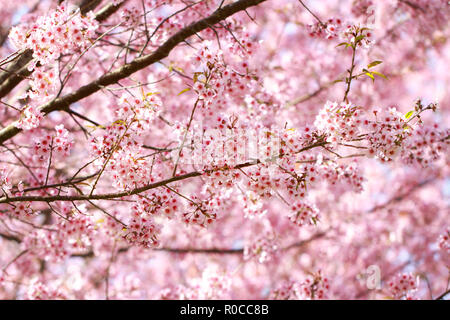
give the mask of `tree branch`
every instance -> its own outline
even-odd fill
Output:
[[[444,298],[444,297],[450,293],[450,289],[447,289],[447,290],[437,297],[435,300],[440,300]]]
[[[407,191],[390,199],[384,203],[379,205],[377,205],[372,208],[365,213],[372,213],[379,210],[383,209],[388,206],[394,203],[402,201],[404,199],[409,196],[415,191],[427,185],[435,180],[435,178],[431,178],[420,182],[416,184]]]
[[[156,251],[172,253],[177,254],[210,254],[233,255],[244,255],[244,248],[229,249],[223,248],[178,248],[162,247],[151,249]],[[327,234],[324,232],[320,232],[313,235],[307,239],[295,242],[280,249],[280,251],[287,251],[291,249],[296,248],[302,247],[317,239],[324,237]],[[77,254],[73,254],[72,257],[81,257],[83,258],[94,257],[94,253],[90,250],[89,252]],[[132,247],[126,247],[118,250],[119,253],[126,252]]]
[[[191,178],[200,176],[204,174],[227,169],[240,169],[263,163],[260,159],[243,163],[242,163],[233,167],[225,167],[201,171],[195,171],[181,175],[176,176],[154,183],[143,186],[130,191],[125,191],[105,194],[73,195],[65,196],[61,195],[45,196],[30,196],[4,197],[0,198],[0,203],[10,203],[23,201],[46,202],[48,203],[58,201],[77,201],[100,200],[107,200],[125,197],[137,194],[175,182]],[[327,143],[323,141],[318,141],[299,150],[297,153],[300,153],[316,147],[324,146]],[[270,159],[266,159],[269,161],[282,156],[276,156]]]

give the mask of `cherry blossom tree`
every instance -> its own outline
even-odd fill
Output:
[[[450,73],[450,4],[443,0],[329,0],[159,0],[1,1],[0,35],[0,299],[445,299],[449,291],[450,274],[449,175]]]

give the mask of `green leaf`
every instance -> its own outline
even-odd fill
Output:
[[[355,44],[359,42],[360,41],[365,38],[365,35],[359,35],[361,36],[357,36],[355,39]]]
[[[377,61],[374,61],[368,64],[367,68],[369,68],[373,67],[382,63],[382,61],[375,60]]]
[[[375,71],[371,71],[371,73],[379,76],[387,80],[388,78],[383,74],[379,72]]]
[[[352,45],[346,42],[343,42],[339,44],[335,47],[339,47],[345,45],[347,47],[351,46]]]
[[[332,82],[333,84],[345,81],[341,79],[336,79],[338,80],[335,80]]]
[[[410,111],[405,114],[405,118],[408,119],[414,114],[414,111]]]
[[[187,88],[183,89],[180,93],[177,94],[180,95],[186,92],[191,90],[191,88]]]
[[[372,79],[373,83],[375,79],[372,73],[368,72],[365,73],[365,74]]]

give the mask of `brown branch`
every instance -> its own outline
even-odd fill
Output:
[[[302,96],[296,98],[286,103],[284,106],[286,108],[302,103],[311,99],[315,97],[321,93],[323,91],[328,89],[334,85],[339,82],[335,81],[333,81],[327,82],[322,85],[321,85],[315,90]]]
[[[210,16],[193,23],[182,29],[172,36],[152,53],[138,58],[114,71],[108,73],[96,80],[63,97],[55,99],[40,108],[41,112],[47,114],[54,111],[66,109],[72,104],[85,98],[100,90],[104,87],[113,84],[126,77],[159,61],[168,56],[171,51],[179,44],[183,42],[191,36],[221,21],[238,12],[259,4],[267,0],[240,0],[215,11]],[[0,144],[13,137],[22,130],[18,128],[13,123],[6,127],[0,131]]]
[[[353,73],[355,66],[356,47],[357,44],[355,40],[355,45],[352,46],[352,54],[351,67],[349,71],[349,76],[350,77],[346,78],[347,86],[344,96],[343,101],[348,103],[348,95],[350,91],[352,79],[353,79]]]
[[[79,183],[94,177],[100,172],[96,172],[87,176],[78,178],[79,179],[70,180],[65,182],[53,184],[48,184],[35,187],[33,187],[27,188],[23,190],[24,193],[32,191],[40,190],[44,189],[57,188],[67,186],[72,186]]]
[[[79,5],[80,11],[82,15],[84,15],[90,11],[94,10],[101,2],[103,0],[83,0]]]
[[[22,240],[18,237],[13,235],[2,233],[0,233],[0,237],[6,240],[11,241],[18,243],[21,243]]]
[[[399,2],[404,4],[415,10],[419,10],[423,13],[426,13],[426,11],[420,6],[407,0],[399,0]]]
[[[223,170],[232,169],[236,170],[263,163],[260,159],[255,160],[239,164],[233,167],[225,167],[214,169],[206,170],[202,172],[198,171],[195,171],[181,175],[176,176],[154,183],[143,186],[130,191],[125,191],[106,194],[74,195],[65,196],[57,195],[41,197],[43,196],[28,196],[6,197],[0,198],[0,203],[9,203],[25,201],[46,202],[48,203],[58,201],[77,201],[100,200],[110,200],[134,195],[172,183],[190,178],[197,177],[207,173]],[[324,146],[327,142],[322,141],[318,141],[299,150],[297,153],[300,153],[316,147]],[[272,161],[282,156],[278,155],[266,160],[268,161]]]
[[[162,247],[160,248],[155,248],[152,250],[156,251],[172,253],[177,254],[223,254],[242,255],[244,252],[244,248],[229,249],[227,248],[178,248]],[[307,239],[295,242],[280,249],[280,251],[287,251],[291,249],[296,248],[302,247],[308,244],[317,239],[323,238],[326,234],[326,232],[319,232]],[[0,237],[14,242],[21,243],[22,240],[18,237],[1,233],[0,232]],[[94,251],[89,251],[84,253],[76,253],[71,255],[71,257],[78,257],[87,258],[94,257]],[[132,247],[126,247],[118,250],[118,253],[126,252]]]
[[[48,202],[48,203],[58,201],[76,201],[99,200],[104,200],[115,199],[129,196],[141,193],[151,189],[157,188],[175,182],[187,179],[189,178],[201,176],[203,173],[198,171],[194,171],[189,173],[177,176],[164,180],[155,183],[149,184],[131,191],[127,191],[105,194],[79,195],[72,195],[68,196],[58,195],[44,197],[38,196],[20,196],[18,197],[0,198],[0,203],[9,203],[23,201]],[[241,164],[235,167],[235,169],[238,169],[251,166],[260,163],[260,160]]]
[[[98,11],[96,15],[96,20],[100,22],[102,22],[104,21],[117,11],[127,0],[124,0],[124,1],[118,4],[119,5],[114,5],[113,3],[109,3],[111,4],[105,6]]]
[[[327,25],[323,23],[320,18],[309,9],[303,2],[304,1],[298,0],[303,7],[318,21],[321,26],[325,27]]]
[[[15,257],[15,258],[2,268],[2,271],[6,272],[6,271],[9,267],[10,266],[18,260],[19,258],[28,253],[28,251],[30,250],[26,249],[22,251]]]
[[[31,71],[28,70],[27,65],[32,59],[33,52],[30,48],[21,53],[19,57],[15,60],[14,64],[4,71],[4,72],[0,77],[0,84],[1,82],[0,91],[0,98],[4,97],[16,87],[22,80],[30,75]]]
[[[379,205],[377,205],[372,208],[365,213],[372,213],[379,210],[383,209],[392,204],[398,202],[402,201],[402,200],[411,195],[411,193],[422,187],[426,186],[427,185],[435,180],[435,178],[431,178],[423,181],[416,184],[407,191],[390,199],[384,203]]]
[[[450,293],[450,289],[447,289],[447,290],[437,297],[435,300],[440,300],[444,298],[444,297]]]
[[[178,164],[185,144],[190,127],[194,117],[194,114],[199,102],[199,98],[197,98],[197,99],[192,110],[188,124],[184,135],[183,140],[181,144],[177,159],[175,163],[173,171],[172,176],[175,176],[176,174]]]
[[[82,119],[86,121],[91,123],[96,126],[98,127],[102,126],[100,124],[81,114],[71,109],[68,109],[67,112],[72,115]]]
[[[151,249],[156,251],[172,253],[177,254],[210,254],[233,255],[243,255],[244,251],[244,248],[229,249],[227,248],[178,248],[163,247]],[[280,249],[280,251],[287,251],[294,248],[299,248],[304,246],[317,239],[324,237],[327,234],[324,232],[319,232],[307,239],[295,242],[287,246]],[[73,254],[72,257],[78,257],[87,258],[94,257],[94,251],[89,251],[85,253]],[[118,254],[119,253],[127,252],[132,247],[126,247],[118,250]]]

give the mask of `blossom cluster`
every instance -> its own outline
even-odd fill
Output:
[[[260,263],[265,263],[272,260],[274,256],[278,251],[279,247],[278,241],[276,237],[273,233],[268,233],[263,236],[259,237],[254,241],[244,247],[244,259],[248,260],[253,259],[257,260]]]
[[[10,39],[17,49],[23,50],[32,49],[34,62],[29,66],[30,70],[34,69],[39,63],[41,66],[53,64],[61,54],[72,52],[75,49],[81,49],[90,44],[90,40],[94,35],[97,24],[92,14],[83,17],[76,9],[62,5],[44,16],[39,16],[35,22],[28,24],[21,24],[11,29],[10,34]]]
[[[330,283],[328,278],[322,275],[320,271],[308,277],[301,283],[301,288],[300,295],[305,299],[319,299],[319,300],[328,298],[328,294],[330,287]]]
[[[161,100],[153,93],[147,93],[142,92],[141,98],[134,97],[131,99],[126,96],[121,97],[119,106],[115,109],[118,119],[105,127],[101,134],[91,139],[91,151],[96,160],[95,164],[101,168],[105,166],[106,172],[110,173],[113,178],[115,185],[120,188],[129,189],[142,185],[149,181],[151,167],[147,158],[141,156],[142,150],[141,144],[138,141],[140,136],[146,133],[151,122],[155,117],[161,104]]]
[[[27,290],[24,298],[28,300],[64,300],[68,297],[54,284],[49,285],[43,282],[36,278],[32,280],[30,284],[27,286]]]
[[[320,173],[321,177],[325,179],[330,186],[344,186],[344,189],[348,189],[350,187],[355,192],[361,192],[363,189],[363,184],[365,179],[359,169],[357,162],[353,161],[347,165],[333,161],[327,161],[320,164],[318,170]]]
[[[204,270],[201,277],[193,279],[189,285],[180,285],[170,288],[166,288],[160,291],[158,298],[164,300],[176,300],[221,299],[227,299],[229,296],[231,288],[231,280],[229,275],[219,271],[218,268],[210,267]]]
[[[318,130],[328,133],[327,141],[331,143],[336,144],[342,141],[350,141],[358,136],[359,132],[359,128],[361,121],[358,108],[350,103],[340,103],[328,101],[317,116],[314,124]]]
[[[319,219],[319,213],[317,209],[314,204],[303,202],[297,202],[292,205],[291,210],[292,210],[289,216],[290,221],[294,223],[299,226],[308,225],[315,225]]]
[[[244,121],[240,121],[237,115],[233,115],[226,117],[219,113],[215,118],[211,119],[203,125],[196,123],[191,125],[188,132],[185,131],[189,129],[178,122],[175,126],[176,132],[180,146],[184,145],[183,151],[176,149],[172,150],[172,154],[175,159],[180,156],[179,163],[188,164],[194,164],[198,166],[212,179],[216,179],[221,185],[225,185],[226,180],[229,180],[228,173],[224,172],[211,174],[207,173],[217,169],[222,170],[226,168],[232,168],[239,164],[249,161],[257,159],[262,162],[268,162],[279,156],[281,152],[291,152],[292,146],[286,147],[286,151],[281,149],[281,138],[276,129],[272,130],[263,128],[259,130],[251,127]]]
[[[40,162],[47,161],[53,151],[56,156],[66,157],[68,156],[73,145],[73,141],[70,136],[68,130],[62,125],[56,125],[54,134],[46,134],[36,139],[34,143],[33,149],[34,159]]]
[[[57,70],[53,67],[49,67],[44,73],[43,68],[38,68],[32,73],[31,78],[30,85],[31,89],[28,92],[28,97],[37,101],[44,101],[48,97],[52,95],[56,89],[58,83],[56,80],[57,74]]]
[[[322,275],[321,271],[307,276],[305,280],[301,281],[286,281],[282,283],[279,287],[271,292],[270,298],[277,300],[312,300],[319,299],[317,300],[327,299],[330,288],[330,283],[328,278]]]
[[[212,169],[205,172],[205,177],[208,182],[208,185],[212,188],[216,189],[225,188],[232,188],[237,180],[238,181],[241,176],[240,172],[236,170],[226,170],[227,166],[226,165],[222,167],[213,167],[217,170]]]
[[[367,138],[369,151],[369,155],[376,156],[383,160],[389,160],[394,158],[401,151],[402,143],[408,136],[412,135],[412,128],[408,126],[407,121],[401,113],[394,108],[390,108],[387,110],[374,110],[375,120],[364,120],[363,125],[368,132]]]
[[[141,158],[139,155],[139,149],[133,148],[122,148],[124,149],[113,150],[114,154],[109,160],[107,164],[107,170],[113,179],[113,183],[116,187],[130,190],[139,186],[141,186],[148,182],[151,175],[151,163],[145,159]],[[98,162],[99,168],[104,164]]]
[[[94,229],[94,225],[92,221],[92,217],[81,213],[77,212],[65,220],[60,223],[59,232],[61,237],[65,238],[66,246],[70,247],[69,251],[74,252],[81,252],[91,246],[93,238]]]
[[[90,39],[94,36],[94,32],[98,25],[91,13],[86,16],[82,16],[78,10],[61,5],[44,16],[40,16],[33,22],[20,24],[12,28],[9,35],[9,38],[16,48],[24,52],[31,50],[33,58],[28,67],[28,69],[36,72],[31,73],[30,88],[24,97],[32,99],[33,103],[31,106],[26,106],[22,111],[21,119],[17,122],[17,127],[21,129],[28,130],[38,126],[43,116],[37,106],[38,104],[46,102],[54,95],[58,82],[56,81],[58,72],[56,67],[57,65],[55,61],[63,54],[73,53],[74,51],[83,49],[91,43]]]
[[[213,51],[211,48],[211,42],[206,42],[192,58],[194,64],[198,64],[204,71],[195,73],[193,88],[199,98],[203,100],[202,109],[202,113],[206,118],[216,116],[217,108],[221,108],[226,101],[242,101],[243,96],[251,90],[257,82],[255,72],[250,66],[247,60],[241,61],[237,63],[233,61],[224,61],[224,54],[221,50]],[[257,47],[255,43],[249,40],[245,41],[244,40],[245,48],[241,50],[242,43],[240,43],[239,49],[230,50],[236,54],[243,52],[243,56],[247,57],[254,53],[253,49]],[[237,44],[231,47],[238,47]]]
[[[142,89],[140,92],[130,97],[124,94],[120,97],[118,105],[116,109],[116,113],[119,120],[115,123],[128,123],[133,134],[138,136],[148,130],[152,121],[157,117],[161,108],[162,104],[157,92],[146,92]]]
[[[327,102],[316,117],[315,125],[319,132],[325,134],[332,148],[340,144],[345,145],[349,142],[363,142],[359,146],[367,149],[367,156],[375,156],[384,161],[392,160],[399,155],[407,162],[426,166],[440,157],[448,147],[448,130],[441,130],[437,124],[425,126],[421,121],[413,121],[415,117],[420,119],[420,113],[424,108],[402,115],[395,107],[374,110],[372,116],[366,112],[360,111],[358,107],[348,103]],[[430,106],[426,108],[436,108]]]
[[[244,217],[248,219],[259,218],[263,217],[267,212],[267,210],[263,208],[263,201],[260,201],[260,197],[258,195],[251,191],[246,191],[245,194],[241,195],[240,199],[243,204],[243,207]]]
[[[42,112],[40,111],[38,107],[30,105],[28,105],[23,108],[21,116],[16,125],[17,128],[25,130],[29,130],[37,127],[44,116]]]
[[[436,123],[432,125],[425,125],[418,127],[414,135],[410,136],[410,138],[405,141],[405,146],[403,150],[402,155],[406,162],[411,164],[415,163],[425,167],[438,160],[441,155],[448,153],[448,149],[450,145],[450,140],[446,138],[450,135],[450,130],[442,130],[439,125]]]
[[[73,214],[65,219],[60,219],[57,225],[58,229],[38,229],[34,230],[24,238],[22,245],[35,255],[47,261],[60,261],[66,258],[73,253],[79,253],[84,251],[91,245],[95,231],[94,224],[91,216],[89,216],[78,212]]]
[[[338,36],[340,30],[342,26],[342,20],[339,18],[333,19],[335,18],[329,18],[325,24],[321,23],[322,22],[317,22],[308,26],[309,28],[309,35],[312,37],[324,37],[327,39],[332,39]]]
[[[299,287],[299,283],[295,281],[284,281],[275,289],[271,291],[270,298],[272,300],[298,300],[299,293],[300,289]]]
[[[143,197],[139,197],[138,201],[132,207],[132,214],[130,222],[127,226],[122,226],[121,236],[129,243],[137,245],[146,248],[159,246],[158,236],[162,227],[155,222],[155,216],[161,216],[168,219],[175,219],[175,214],[183,207],[179,200],[169,188],[165,190],[160,190],[148,191]],[[109,222],[114,224],[114,229],[118,229],[120,225],[113,221]],[[181,215],[179,218],[182,219]]]
[[[314,23],[316,24],[309,25],[309,36],[314,37],[329,39],[339,39],[344,42],[348,43],[352,45],[356,45],[368,48],[372,46],[374,42],[372,33],[369,28],[356,24],[349,23],[345,24],[340,18],[329,18],[325,23],[319,22]]]
[[[148,191],[145,195],[145,197],[139,198],[138,203],[132,207],[133,209],[142,213],[146,213],[155,216],[160,215],[166,218],[171,219],[175,218],[175,213],[180,209],[181,205],[179,198],[176,195],[171,189],[165,189],[161,190],[157,189],[157,190]]]
[[[415,276],[410,273],[402,273],[404,274],[399,274],[389,281],[388,288],[393,297],[398,299],[403,297],[410,298],[412,293],[417,289],[418,283]]]
[[[129,25],[132,26],[136,26],[139,22],[141,18],[141,11],[138,7],[134,6],[129,8],[124,8],[120,13],[121,18]]]
[[[353,25],[349,24],[340,34],[341,39],[355,46],[360,46],[367,49],[373,46],[374,42],[372,33],[370,29],[366,27],[357,25]]]
[[[183,213],[183,221],[187,224],[191,224],[206,227],[211,224],[216,220],[221,208],[223,205],[223,200],[218,196],[212,196],[205,199],[199,199],[195,196],[192,200],[188,205],[187,212]]]
[[[247,170],[252,178],[246,180],[246,188],[262,198],[269,198],[273,196],[273,192],[278,189],[281,185],[281,179],[279,174],[273,174],[277,172],[270,166],[260,165],[260,166]]]
[[[124,232],[123,237],[128,243],[133,244],[147,248],[153,247],[157,247],[159,244],[159,240],[157,239],[157,235],[160,230],[160,226],[156,224],[151,216],[141,214],[139,211],[134,210],[132,213],[132,218],[128,226],[123,229]]]
[[[0,190],[4,191],[3,192],[3,193],[7,193],[12,187],[12,185],[10,177],[7,168],[3,167],[0,167]]]
[[[13,213],[13,217],[15,217],[19,219],[23,219],[26,220],[34,215],[34,212],[31,206],[31,203],[29,202],[22,202],[20,203],[14,207]]]
[[[439,236],[438,243],[439,249],[441,250],[441,254],[444,262],[448,266],[450,266],[450,228],[447,228],[447,229],[444,233]]]
[[[337,193],[341,190],[357,192],[361,192],[363,188],[364,178],[359,169],[358,163],[355,161],[348,163],[343,162],[339,163],[337,159],[324,159],[322,154],[316,155],[301,155],[297,157],[294,164],[287,164],[287,161],[283,161],[283,166],[290,175],[285,181],[284,185],[286,186],[289,196],[301,199],[307,197],[307,189],[316,186],[321,182],[325,182],[329,188]]]
[[[23,98],[30,98],[33,102],[31,106],[27,106],[22,112],[21,118],[16,126],[21,129],[28,130],[37,127],[43,116],[37,106],[47,101],[54,96],[58,82],[57,80],[58,70],[56,62],[61,55],[72,53],[83,49],[91,44],[91,38],[94,37],[94,32],[98,25],[94,18],[92,12],[85,16],[80,15],[79,9],[70,8],[63,4],[46,15],[40,16],[33,22],[20,24],[12,28],[9,35],[11,41],[17,49],[23,52],[31,50],[33,59],[28,65],[28,69],[35,72],[31,73],[30,88]]]

